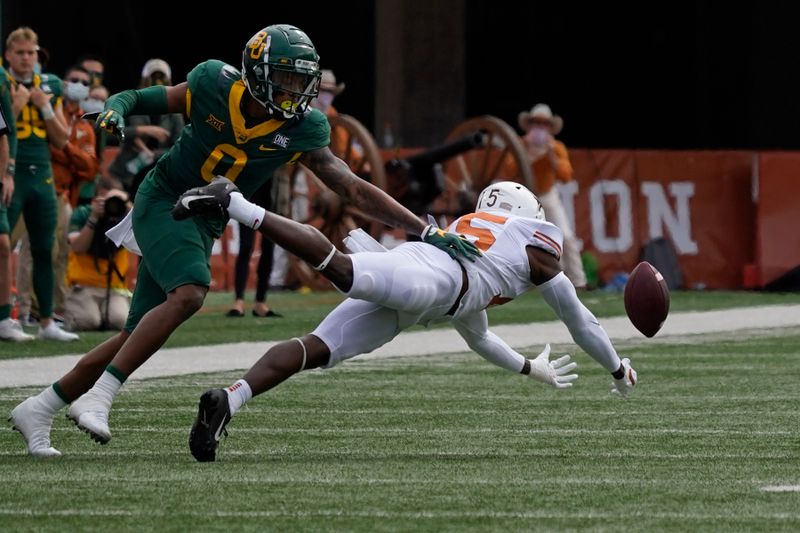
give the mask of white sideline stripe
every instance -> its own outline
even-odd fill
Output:
[[[489,452],[484,450],[438,451],[426,451],[402,453],[368,450],[348,451],[348,457],[363,459],[381,459],[392,460],[400,458],[467,458],[506,457],[515,459],[541,457],[563,457],[563,451],[535,450],[521,452],[514,450],[493,450]],[[683,462],[688,460],[753,459],[793,459],[797,457],[790,452],[776,453],[709,453],[705,452],[691,453],[626,452],[625,457],[648,459],[672,460]],[[219,453],[227,457],[244,457],[285,459],[288,448],[285,444],[266,450],[261,449],[252,451],[230,450],[223,450]],[[69,457],[84,457],[95,459],[102,457],[130,457],[132,452],[128,450],[118,450],[101,449],[94,451],[70,452]],[[168,456],[187,458],[188,452],[181,450],[136,450],[135,454],[137,458],[146,457],[162,458]],[[619,452],[572,452],[570,456],[587,459],[606,459],[619,460]],[[339,449],[331,451],[316,451],[304,454],[309,457],[318,458],[330,457],[339,459],[342,453]],[[18,451],[0,450],[0,456],[19,457],[27,456],[25,448],[21,445]]]
[[[765,486],[761,488],[762,491],[769,492],[775,492],[779,493],[788,492],[800,492],[800,484],[796,485],[785,485]]]
[[[467,518],[506,519],[619,519],[619,514],[612,512],[586,512],[572,511],[563,513],[543,511],[521,512],[465,511],[424,511],[412,512],[373,510],[366,511],[324,510],[299,511],[295,510],[279,511],[249,511],[241,512],[215,511],[205,512],[199,509],[192,511],[192,517],[243,518],[302,518],[325,517],[411,519]],[[145,510],[81,509],[43,510],[0,508],[0,515],[42,517],[65,516],[82,516],[163,517],[173,517],[174,513],[149,509]],[[640,517],[650,519],[673,519],[706,521],[711,520],[728,520],[737,516],[729,513],[697,513],[675,512],[626,511],[625,517]],[[745,517],[749,519],[790,520],[798,519],[799,513],[754,513],[748,512]]]
[[[130,380],[244,369],[250,368],[277,341],[267,342],[247,342],[218,345],[161,349],[132,376]],[[658,336],[681,336],[734,331],[742,329],[767,329],[800,326],[800,305],[772,305],[711,311],[672,313]],[[429,355],[470,351],[467,345],[454,329],[439,329],[427,331],[402,333],[389,343],[369,354],[359,356],[360,359]],[[66,355],[54,357],[15,359],[0,361],[0,388],[45,385],[51,384],[73,367],[82,355]],[[573,344],[567,328],[559,321],[526,324],[492,326],[492,330],[516,350],[548,343],[555,344]],[[601,324],[614,342],[629,339],[646,340],[633,326],[626,316],[602,319]]]
[[[571,429],[539,428],[526,429],[480,428],[461,429],[455,428],[434,428],[424,429],[401,427],[366,427],[342,429],[338,428],[297,428],[275,427],[257,427],[241,428],[237,427],[234,432],[246,434],[335,435],[382,434],[411,435],[478,435],[482,434],[523,435],[617,435],[646,436],[654,434],[667,435],[710,435],[796,437],[797,432],[780,430],[766,431],[711,429],[648,428],[642,429],[583,429],[579,428]],[[172,428],[140,426],[132,427],[114,426],[114,432],[166,434],[170,433],[181,434],[186,433],[185,428]],[[74,433],[74,427],[51,428],[51,432],[63,432]],[[13,430],[6,428],[0,428],[0,433]]]

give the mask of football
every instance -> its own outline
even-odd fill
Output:
[[[668,315],[670,302],[669,291],[665,280],[660,272],[648,262],[644,261],[638,264],[631,273],[624,289],[624,303],[626,312],[632,324],[646,337],[652,337],[661,329]]]

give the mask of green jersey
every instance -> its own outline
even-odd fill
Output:
[[[157,187],[170,193],[176,198],[190,188],[204,185],[218,175],[223,175],[235,182],[245,197],[249,197],[271,178],[275,170],[287,163],[296,161],[303,153],[325,147],[330,143],[330,127],[324,114],[313,108],[302,116],[291,120],[272,119],[247,127],[241,109],[242,98],[246,89],[239,71],[221,61],[210,60],[196,66],[188,75],[187,114],[190,120],[175,144],[159,161],[148,179],[154,180]]]
[[[51,157],[45,122],[41,116],[40,111],[30,100],[21,110],[16,120],[17,146],[16,162],[18,167],[31,164],[49,167]],[[22,84],[29,88],[38,86],[44,93],[52,94],[51,103],[54,107],[61,101],[63,90],[61,79],[52,74],[35,74],[30,82],[18,82],[9,75],[9,79],[12,84]]]
[[[0,65],[0,106],[2,109],[3,115],[6,121],[6,125],[8,129],[8,134],[10,153],[10,158],[15,160],[17,147],[15,118],[13,115],[12,103],[10,93],[10,88],[11,82],[6,70]]]

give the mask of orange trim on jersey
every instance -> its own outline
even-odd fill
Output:
[[[185,111],[187,119],[190,118],[191,106],[191,98],[192,96],[191,91],[187,83],[186,96],[186,111]]]
[[[488,305],[487,304],[487,308],[490,307],[494,306],[503,305],[513,300],[513,298],[504,297],[499,295],[495,295],[490,301]]]
[[[534,237],[535,237],[543,241],[552,247],[556,252],[558,257],[560,258],[562,251],[561,247],[559,246],[557,242],[550,237],[539,231],[534,232]]]
[[[273,119],[258,124],[252,128],[246,128],[245,121],[240,108],[242,97],[246,88],[242,80],[237,80],[232,86],[229,95],[229,112],[234,133],[235,140],[237,144],[243,144],[252,139],[268,135],[282,126],[285,122]]]

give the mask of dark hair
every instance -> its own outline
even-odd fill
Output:
[[[76,64],[71,66],[64,72],[64,78],[68,78],[69,74],[76,71],[84,73],[88,75],[89,75],[89,71],[79,64]]]
[[[85,54],[80,56],[76,61],[76,64],[81,65],[86,61],[96,61],[101,63],[105,67],[106,63],[99,55],[93,54]]]

